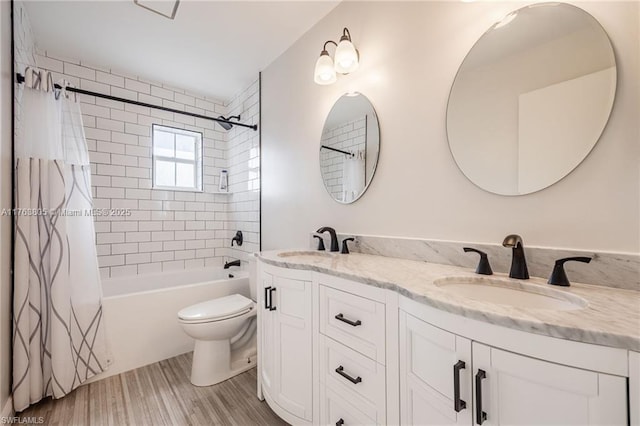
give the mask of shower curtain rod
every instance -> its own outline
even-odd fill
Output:
[[[107,99],[109,100],[122,102],[139,106],[152,108],[165,111],[194,117],[214,121],[221,123],[226,123],[241,127],[250,128],[257,132],[258,126],[235,122],[224,119],[211,117],[198,114],[155,105],[123,98],[113,96],[91,91],[81,89],[69,86],[67,86],[65,90],[75,93]],[[21,84],[25,82],[25,77],[21,73],[16,73],[16,77],[17,83]],[[55,89],[62,89],[62,86],[55,84]]]
[[[349,152],[335,148],[324,145],[321,145],[321,148],[324,148],[329,150],[347,155],[354,157],[356,155],[353,153]]]

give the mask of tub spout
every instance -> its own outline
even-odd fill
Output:
[[[234,260],[236,261],[226,262],[225,263],[223,268],[225,269],[229,269],[231,266],[235,266],[240,267],[241,265],[241,261],[239,260]]]

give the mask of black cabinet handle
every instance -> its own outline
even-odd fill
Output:
[[[344,421],[341,417],[335,424],[337,426],[343,426],[345,422]]]
[[[464,361],[459,360],[453,367],[454,383],[454,409],[457,413],[466,408],[466,402],[460,398],[460,370],[465,369],[466,365]]]
[[[336,315],[335,318],[336,319],[343,322],[355,327],[360,325],[363,323],[359,320],[356,320],[355,322],[345,318],[344,317],[342,313],[340,313]]]
[[[476,424],[481,426],[487,418],[487,413],[482,410],[482,380],[486,378],[486,372],[479,368],[475,377],[476,403]]]
[[[265,306],[264,307],[265,309],[269,309],[270,307],[269,294],[269,290],[273,287],[269,286],[264,288],[264,302]]]
[[[358,384],[358,383],[362,382],[362,378],[359,376],[355,378],[351,377],[351,376],[344,372],[344,370],[343,366],[339,366],[335,371],[340,375],[348,380],[354,384]]]
[[[271,311],[275,311],[277,307],[273,306],[273,292],[277,291],[275,287],[272,288],[270,288],[269,293],[269,310]]]

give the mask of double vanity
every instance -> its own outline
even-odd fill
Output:
[[[480,275],[467,268],[357,253],[346,254],[317,251],[275,251],[258,253],[259,393],[279,416],[291,424],[432,424],[497,425],[502,424],[623,425],[640,423],[640,295],[636,291],[573,283],[568,287],[553,286],[538,277],[520,281],[501,274]]]

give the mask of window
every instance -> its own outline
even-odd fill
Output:
[[[202,133],[168,127],[154,124],[152,128],[153,158],[153,188],[193,191],[202,191]]]

